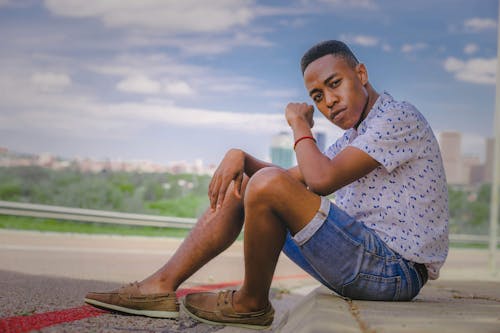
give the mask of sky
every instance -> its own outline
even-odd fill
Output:
[[[229,148],[241,148],[260,159],[267,159],[272,136],[282,131],[290,131],[284,117],[284,109],[289,102],[311,102],[304,88],[299,63],[302,54],[311,46],[322,40],[339,39],[349,44],[361,62],[367,65],[370,83],[380,92],[387,91],[397,100],[405,100],[415,105],[428,120],[435,132],[458,131],[464,133],[463,153],[482,155],[484,137],[492,136],[495,101],[498,2],[494,0],[420,0],[293,0],[289,1],[217,0],[206,1],[132,0],[0,0],[0,147],[27,153],[49,153],[67,158],[84,157],[99,159],[147,160],[165,164],[173,161],[202,159],[207,163],[218,163]],[[315,130],[325,132],[330,142],[343,132],[328,123],[315,111]]]

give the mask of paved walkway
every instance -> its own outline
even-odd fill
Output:
[[[178,239],[44,234],[28,232],[0,231],[0,319],[0,332],[27,332],[32,329],[44,332],[249,332],[247,330],[201,324],[190,319],[182,313],[178,321],[128,316],[100,312],[83,305],[82,298],[88,290],[109,290],[124,282],[139,279],[159,267],[179,244]],[[487,270],[487,250],[452,249],[440,279],[428,283],[413,302],[381,302],[351,301],[337,296],[320,286],[285,258],[280,259],[270,299],[278,312],[270,332],[454,332],[500,332],[500,276],[492,277]],[[182,287],[189,289],[201,284],[208,290],[222,287],[218,282],[226,282],[225,287],[237,287],[242,277],[242,243],[236,244],[198,273]]]

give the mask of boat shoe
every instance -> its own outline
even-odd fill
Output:
[[[97,307],[135,315],[141,315],[150,317],[167,318],[177,318],[179,315],[179,304],[175,292],[154,294],[142,294],[139,289],[139,282],[133,282],[118,289],[110,292],[89,292],[83,300],[87,303]]]
[[[233,297],[235,290],[225,290],[217,293],[205,292],[190,294],[186,296],[182,305],[187,314],[191,317],[197,320],[208,324],[217,325],[224,325],[255,329],[265,329],[270,327],[274,318],[274,310],[270,302],[265,309],[259,311],[243,313],[236,312],[233,307]]]

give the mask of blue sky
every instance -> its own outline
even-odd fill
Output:
[[[378,91],[388,90],[396,99],[411,101],[426,117],[435,131],[457,130],[465,133],[464,152],[481,154],[483,136],[492,136],[495,89],[498,2],[491,0],[391,1],[373,0],[316,0],[270,1],[245,0],[183,1],[149,0],[142,1],[24,0],[0,0],[0,145],[16,151],[36,153],[47,152],[67,157],[75,156],[134,160],[143,159],[163,163],[201,158],[208,163],[217,163],[229,147],[240,147],[260,158],[267,158],[272,135],[288,129],[283,114],[287,102],[310,102],[304,89],[299,66],[300,56],[313,44],[324,39],[340,39],[350,44],[359,59],[367,65],[371,82]],[[319,113],[315,115],[317,129],[326,132],[330,140],[334,140],[341,132],[324,121]]]

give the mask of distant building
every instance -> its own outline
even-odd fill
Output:
[[[445,171],[448,184],[464,184],[462,169],[461,144],[461,134],[458,132],[441,132],[439,136],[439,142]]]
[[[293,142],[291,136],[286,132],[280,132],[280,133],[272,137],[272,140],[270,150],[271,159],[272,163],[285,168],[289,168],[293,166],[294,153],[293,148]]]
[[[315,136],[317,143],[318,148],[322,153],[325,149],[326,145],[326,134],[323,132],[317,132],[316,131]]]
[[[486,156],[484,168],[484,182],[491,183],[493,179],[494,161],[495,139],[493,138],[487,138],[486,141]]]
[[[470,155],[472,156],[462,156],[462,167],[461,184],[468,185],[482,183],[484,178],[484,166],[481,162],[479,156]]]

